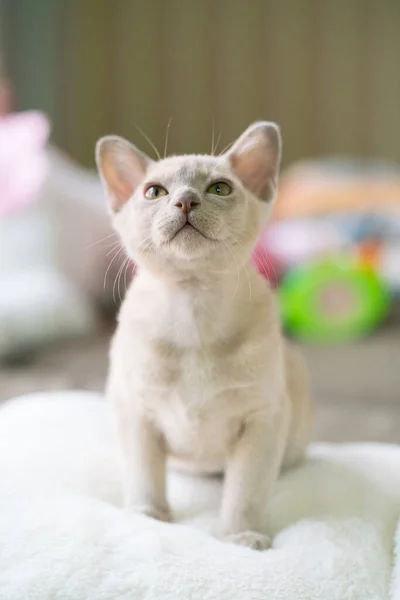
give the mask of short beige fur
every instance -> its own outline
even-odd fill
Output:
[[[107,395],[113,406],[122,452],[126,503],[129,508],[163,520],[171,519],[166,492],[166,468],[168,459],[177,466],[202,473],[224,472],[225,476],[218,535],[225,540],[263,550],[270,542],[265,526],[269,498],[281,469],[295,465],[303,458],[311,431],[311,411],[306,370],[296,350],[283,341],[274,297],[267,283],[250,264],[251,253],[275,198],[281,154],[281,139],[277,125],[260,121],[250,126],[223,156],[183,155],[153,161],[125,140],[114,136],[102,138],[97,144],[96,159],[109,201],[113,224],[130,256],[138,266],[138,272],[125,297],[111,348]]]

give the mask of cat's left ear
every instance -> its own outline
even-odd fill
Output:
[[[279,127],[273,122],[256,122],[249,127],[236,141],[226,154],[233,170],[248,190],[263,201],[272,201],[275,196],[281,158],[281,137]]]
[[[107,136],[98,140],[96,147],[96,162],[100,176],[107,193],[112,211],[116,212],[121,209],[126,202],[131,198],[139,184],[142,182],[149,167],[153,161],[128,141],[118,136]]]

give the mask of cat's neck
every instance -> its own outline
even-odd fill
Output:
[[[195,299],[202,295],[205,298],[211,298],[216,296],[216,303],[219,304],[218,299],[223,300],[223,297],[230,296],[234,293],[238,293],[241,287],[248,284],[249,271],[252,271],[250,264],[235,264],[231,269],[216,270],[211,263],[209,269],[205,270],[190,270],[155,272],[145,269],[139,269],[137,276],[137,285],[162,294],[167,296],[186,295]]]
[[[208,279],[196,277],[176,280],[161,278],[144,269],[139,271],[130,288],[120,313],[120,321],[136,323],[135,327],[139,327],[153,338],[161,337],[166,338],[171,342],[182,346],[207,344],[229,339],[245,329],[256,313],[258,303],[268,303],[268,285],[250,265],[228,270],[218,277],[213,272]]]
[[[140,269],[132,283],[120,311],[119,321],[147,338],[156,339],[160,338],[181,347],[201,347],[239,337],[243,332],[255,327],[261,307],[264,312],[270,308],[273,312],[273,299],[266,281],[249,265],[229,270],[217,277],[213,271],[209,278],[197,277],[176,280],[158,276],[145,269]]]

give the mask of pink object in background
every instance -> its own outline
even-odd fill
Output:
[[[284,271],[284,264],[282,261],[269,245],[267,239],[267,230],[264,231],[257,244],[252,256],[252,262],[260,274],[268,280],[273,287],[277,286]]]
[[[315,258],[328,255],[344,247],[344,241],[337,227],[326,219],[321,221],[310,219],[299,219],[292,221],[280,221],[269,224],[261,235],[253,255],[253,262],[261,274],[269,280],[273,285],[277,285],[280,279],[289,268]]]
[[[47,160],[45,150],[50,130],[50,125],[48,120],[42,113],[33,111],[18,113],[9,113],[0,117],[0,216],[16,211],[35,201],[47,174]]]

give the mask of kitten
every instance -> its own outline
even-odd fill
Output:
[[[274,484],[281,469],[295,464],[303,458],[310,433],[310,408],[306,373],[299,357],[282,339],[274,298],[267,283],[250,265],[251,254],[275,198],[281,151],[279,128],[274,123],[258,122],[249,127],[223,156],[184,155],[171,157],[155,162],[125,140],[112,136],[100,139],[95,150],[98,168],[108,196],[114,226],[139,270],[121,308],[117,330],[112,343],[107,394],[114,407],[124,459],[126,502],[130,508],[161,520],[170,520],[170,513],[166,496],[166,464],[169,457],[175,464],[203,473],[225,472],[225,477],[219,528],[220,538],[257,549],[268,548],[269,539],[265,529],[265,514]]]

